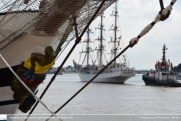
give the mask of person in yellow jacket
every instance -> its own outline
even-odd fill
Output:
[[[40,54],[36,53],[32,53],[30,58],[29,58],[24,62],[21,63],[16,72],[17,74],[28,87],[34,92],[40,83],[44,80],[46,76],[46,72],[53,66],[56,56],[52,47],[51,46],[47,46],[45,50],[45,55]],[[31,96],[31,92],[30,94],[27,89],[20,83],[18,79],[14,76],[11,81],[11,88],[14,92],[14,93],[13,97],[20,103],[24,100],[26,96]]]

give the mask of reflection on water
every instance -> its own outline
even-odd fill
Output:
[[[126,81],[125,84],[117,84],[95,83],[91,83],[59,112],[61,114],[180,114],[181,110],[181,98],[180,96],[181,92],[181,88],[168,87],[146,86],[142,80],[142,74],[137,74],[136,76]],[[54,111],[55,111],[83,86],[87,83],[81,82],[77,74],[65,74],[63,75],[59,75],[50,87],[48,91],[43,98],[44,103]],[[44,83],[39,86],[39,90],[38,95],[39,96],[50,80],[52,75],[48,75]],[[40,114],[49,114],[49,112],[45,110],[43,106],[40,103],[34,113]]]

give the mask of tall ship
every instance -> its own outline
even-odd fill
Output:
[[[155,65],[155,70],[151,70],[151,72],[146,74],[145,76],[144,74],[142,78],[146,85],[164,86],[179,87],[181,87],[181,80],[180,80],[178,75],[177,73],[173,71],[173,67],[172,62],[171,64],[169,58],[167,62],[165,55],[165,52],[167,49],[164,43],[163,50],[162,48],[163,52],[162,61],[157,61]]]
[[[36,106],[40,102],[50,113],[54,114],[41,100],[46,91],[48,87],[45,89],[40,98],[37,97],[36,94],[39,84],[43,83],[42,81],[45,79],[47,70],[53,66],[59,56],[63,51],[64,47],[69,44],[72,40],[76,39],[75,47],[79,43],[83,34],[87,28],[88,25],[95,19],[104,11],[116,1],[114,0],[98,0],[94,1],[82,0],[38,0],[1,0],[0,9],[0,83],[0,114],[14,114],[18,109],[25,113],[30,110],[36,101]],[[48,83],[51,84],[52,80]],[[32,109],[31,113],[34,111]]]
[[[87,39],[84,41],[82,42],[86,43],[86,49],[83,51],[79,53],[81,54],[85,54],[83,61],[81,64],[79,64],[74,61],[73,62],[75,69],[79,76],[81,80],[86,82],[91,80],[106,64],[104,63],[108,63],[107,54],[105,53],[106,49],[105,39],[103,36],[104,27],[103,22],[103,13],[100,15],[101,19],[100,26],[99,28],[95,28],[100,30],[100,36],[96,39],[94,40],[98,41],[99,45],[94,49],[89,45],[94,42],[92,40],[91,42],[90,35],[91,31],[88,27],[87,34]],[[120,63],[116,60],[96,78],[92,81],[94,82],[105,83],[118,83],[122,84],[127,80],[132,77],[135,76],[135,69],[128,66],[128,61],[127,63],[126,58],[124,54],[123,57],[122,63],[120,59],[119,58]],[[114,28],[109,30],[112,30],[114,34],[112,35],[115,37],[111,37],[111,41],[108,42],[108,43],[111,47],[111,52],[109,53],[111,57],[110,60],[111,60],[116,57],[117,53],[120,52],[121,48],[120,46],[121,36],[118,37],[118,33],[119,29],[117,25],[117,20],[118,14],[117,7],[117,3],[116,1],[115,6],[114,14],[111,14],[111,16],[114,16]],[[95,50],[96,52],[96,58],[94,61],[92,54]]]
[[[82,37],[92,22],[94,20],[117,0],[1,0],[0,7],[0,114],[16,114],[18,109],[25,114],[29,111],[29,117],[33,112],[39,103],[53,116],[74,98],[80,91],[77,93],[58,109],[54,112],[41,100],[56,77],[58,73],[74,50],[74,49],[80,42]],[[112,80],[117,83],[116,80],[123,80],[117,82],[122,83],[127,79],[135,75],[133,68],[129,69],[125,63],[117,63],[115,60],[114,64],[110,65],[98,78],[102,77],[102,75],[105,75],[101,80]],[[37,97],[38,87],[46,79],[46,72],[56,63],[58,58],[73,39],[75,42],[55,74],[49,82],[40,97]],[[170,8],[164,8],[163,3],[161,9],[164,13],[159,12],[154,21],[142,31],[138,37],[131,39],[128,47],[133,47],[141,36],[147,33],[153,26],[156,23],[160,20],[165,20],[169,15],[172,7],[176,0],[171,0]],[[87,64],[87,70],[81,65],[74,63],[79,74],[91,74],[96,73],[105,65],[102,63],[103,47],[101,43],[98,50],[100,61],[99,65],[95,65]],[[116,33],[117,27],[115,23],[115,40],[113,52],[114,58],[117,52]],[[117,22],[117,9],[116,7],[115,16]],[[100,36],[100,43],[104,39]],[[89,53],[89,48],[87,48],[87,53]],[[101,24],[101,32],[103,26]],[[114,76],[110,78],[113,74]],[[103,78],[107,76],[108,78]]]

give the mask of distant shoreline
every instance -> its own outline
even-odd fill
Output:
[[[63,74],[61,75],[66,74],[78,74],[75,72],[62,72]],[[46,73],[49,74],[55,74],[53,73]],[[60,75],[62,74],[57,74]]]
[[[63,74],[78,74],[75,72],[63,72]]]
[[[62,76],[64,74],[78,74],[75,72],[63,72]],[[147,74],[145,73],[137,73],[137,72],[134,74]],[[47,73],[50,74],[55,74],[53,73]]]

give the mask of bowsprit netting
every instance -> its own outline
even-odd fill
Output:
[[[64,40],[70,41],[74,39],[75,37],[74,27],[73,22],[73,17],[75,16],[78,18],[76,19],[78,32],[80,34],[83,30],[84,26],[85,27],[96,11],[99,5],[101,4],[102,0],[14,0],[16,1],[8,0],[1,0],[0,7],[0,33],[3,38],[4,38],[0,43],[2,43],[7,40],[10,42],[15,41],[15,39],[23,34],[29,33],[40,36],[60,36],[60,40],[62,44],[66,41]],[[101,13],[112,4],[117,0],[106,0],[106,1],[103,6],[100,10],[97,16]]]

